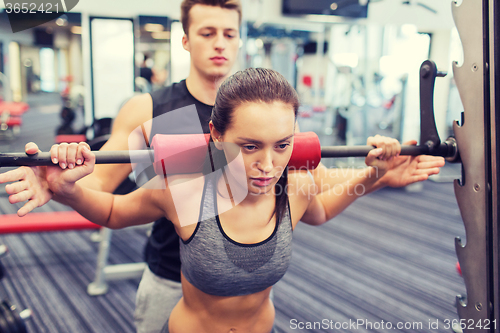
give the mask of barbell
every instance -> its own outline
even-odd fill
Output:
[[[159,134],[154,136],[151,146],[153,149],[120,151],[93,151],[96,157],[96,164],[148,163],[153,164],[156,174],[183,174],[201,172],[206,157],[209,140],[209,134],[195,134],[167,135]],[[323,158],[363,157],[376,147],[370,146],[327,146],[321,147],[318,136],[313,132],[304,132],[295,134],[294,141],[294,146],[288,167],[298,169],[315,169]],[[400,155],[408,155],[412,156],[423,155],[441,156],[452,162],[458,162],[459,156],[456,141],[451,137],[438,145],[428,144],[409,146],[402,146]],[[25,166],[45,166],[54,165],[51,159],[50,152],[40,152],[32,155],[24,153],[0,153],[0,167]]]

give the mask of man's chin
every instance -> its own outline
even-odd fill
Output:
[[[206,71],[207,76],[208,76],[215,79],[221,79],[227,77],[230,73],[230,69],[226,66],[216,67]]]

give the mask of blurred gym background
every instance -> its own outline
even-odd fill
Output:
[[[299,124],[301,131],[315,131],[320,137],[322,145],[363,145],[369,135],[382,134],[404,141],[419,138],[419,66],[426,59],[432,59],[447,76],[436,80],[434,103],[437,128],[442,141],[452,134],[451,125],[463,110],[451,69],[452,61],[462,62],[462,48],[451,14],[451,1],[355,0],[351,1],[243,0],[244,5],[239,60],[233,71],[249,67],[268,67],[279,71],[293,84],[300,96]],[[300,226],[301,231],[295,233],[293,263],[285,278],[274,287],[278,330],[290,333],[293,318],[300,322],[320,322],[324,319],[340,322],[362,319],[373,322],[423,323],[424,332],[431,321],[440,323],[437,332],[450,332],[443,323],[456,318],[455,296],[466,292],[455,266],[454,237],[465,236],[451,181],[460,177],[460,166],[447,164],[440,174],[423,183],[400,189],[385,189],[360,199],[336,219],[321,227]],[[22,152],[27,142],[34,141],[46,152],[60,135],[78,134],[86,141],[107,134],[120,106],[133,95],[152,91],[185,78],[189,69],[189,54],[181,47],[180,0],[105,1],[81,0],[75,8],[57,19],[13,34],[4,9],[0,17],[0,152]],[[0,283],[0,299],[9,299],[19,307],[32,309],[33,315],[27,322],[28,332],[133,332],[133,308],[148,228],[134,228],[114,232],[109,241],[92,230],[0,234],[0,243],[7,245],[9,253],[2,258],[5,277]],[[135,264],[132,273],[106,281],[107,291],[91,297],[86,290],[102,270],[97,259],[103,240],[110,243],[106,265]],[[0,222],[16,213],[16,206],[10,205],[4,187],[0,186]],[[362,167],[363,159],[348,158],[323,160],[328,167]],[[35,210],[42,213],[71,210],[56,202]],[[332,332],[326,329],[294,330],[294,332]],[[355,331],[385,332],[381,328]],[[414,332],[419,330],[410,327],[398,331]]]

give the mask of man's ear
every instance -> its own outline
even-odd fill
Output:
[[[188,38],[187,34],[184,34],[182,38],[182,44],[183,48],[187,51],[190,52],[189,38]]]

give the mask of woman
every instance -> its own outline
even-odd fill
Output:
[[[148,189],[142,188],[124,196],[118,196],[81,187],[74,182],[92,172],[95,158],[85,143],[52,147],[51,158],[69,168],[49,167],[39,176],[47,180],[51,191],[66,198],[66,202],[91,221],[109,228],[119,228],[149,222],[164,216],[173,222],[181,240],[182,281],[183,297],[175,307],[163,331],[174,333],[245,332],[265,333],[273,331],[274,307],[269,295],[272,286],[285,274],[290,260],[292,232],[299,221],[315,225],[323,224],[339,213],[357,198],[360,186],[370,188],[393,164],[400,151],[400,144],[395,140],[381,137],[371,138],[367,142],[378,147],[370,152],[366,158],[367,169],[343,187],[316,194],[314,183],[307,171],[288,170],[287,166],[293,147],[296,118],[299,102],[296,92],[279,73],[266,69],[247,69],[233,75],[222,84],[218,92],[210,123],[211,140],[215,147],[210,163],[214,172],[153,178]],[[21,193],[28,185],[10,184],[8,193]],[[217,166],[219,160],[233,161],[227,165]]]

